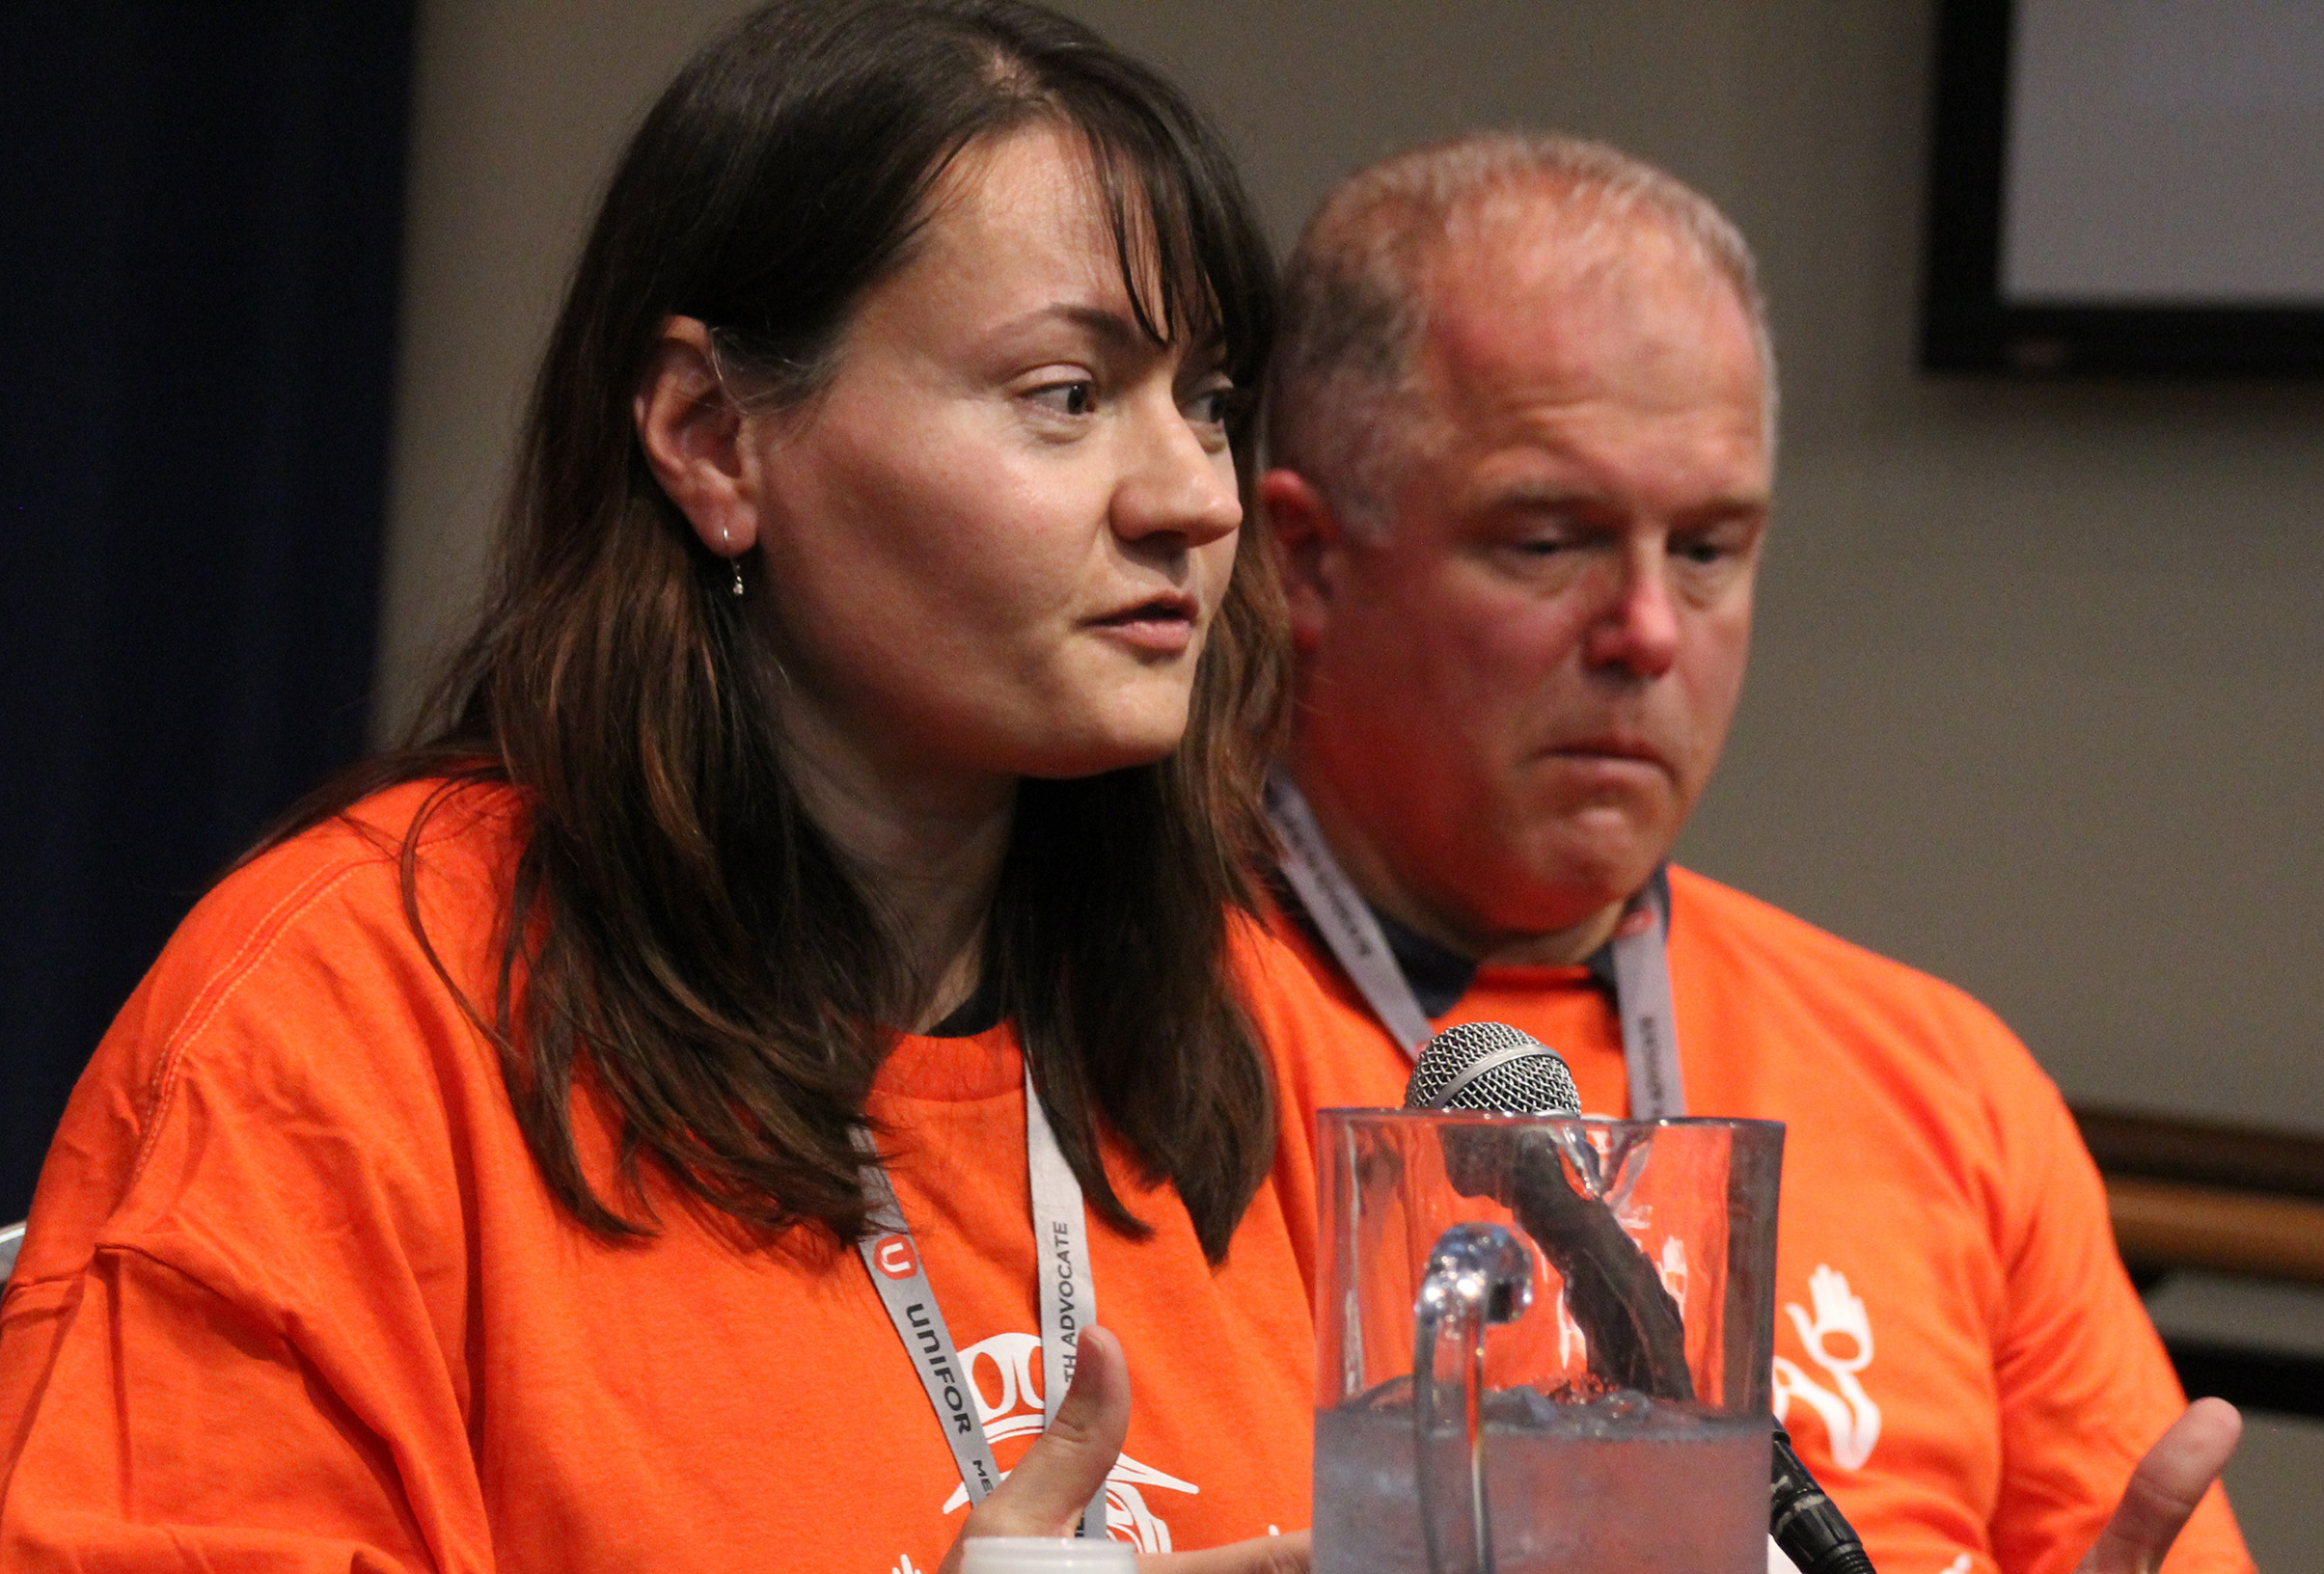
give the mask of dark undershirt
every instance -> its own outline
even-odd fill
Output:
[[[999,986],[997,979],[988,971],[981,975],[971,995],[937,1023],[919,1036],[934,1038],[965,1038],[988,1031],[999,1024],[1002,1017]]]
[[[1426,1017],[1435,1020],[1451,1011],[1472,985],[1480,966],[1475,961],[1414,931],[1374,906],[1371,909],[1403,975]],[[1290,912],[1327,957],[1332,953],[1297,895],[1279,878],[1272,882],[1277,902]],[[1617,986],[1611,940],[1597,948],[1583,963],[1593,981],[1612,999]],[[1671,910],[1667,866],[1658,866],[1648,883],[1663,912]]]

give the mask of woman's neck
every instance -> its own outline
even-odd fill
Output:
[[[900,949],[910,976],[922,985],[907,1028],[919,1032],[939,1022],[972,995],[980,977],[985,923],[1013,824],[1017,777],[907,768],[875,759],[820,721],[811,706],[786,718],[793,779],[812,819],[848,858]]]

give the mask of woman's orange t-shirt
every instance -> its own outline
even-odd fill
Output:
[[[660,1234],[615,1244],[576,1227],[543,1186],[513,1120],[494,1054],[416,943],[401,909],[395,846],[425,788],[372,799],[359,819],[312,830],[230,877],[198,907],[123,1012],[79,1084],[45,1168],[26,1246],[0,1312],[0,1567],[376,1570],[932,1570],[960,1528],[967,1500],[933,1410],[855,1252],[810,1231],[757,1251],[649,1179]],[[1308,1518],[1312,1249],[1310,1072],[1282,1060],[1279,1160],[1214,1270],[1174,1195],[1109,1148],[1108,1172],[1152,1236],[1138,1241],[1090,1221],[1098,1319],[1123,1341],[1135,1394],[1134,1421],[1107,1494],[1111,1533],[1149,1550],[1194,1548],[1304,1525]],[[905,1038],[878,1078],[870,1111],[902,1139],[892,1178],[1005,1470],[1040,1427],[1041,1387],[1020,1052],[1007,1027],[967,1039]],[[470,795],[432,820],[423,848],[422,910],[439,956],[471,999],[488,1003],[517,828],[506,795]],[[1305,974],[1247,924],[1236,944],[1261,1016],[1279,1013]],[[609,1134],[586,1099],[576,1102],[586,1160],[607,1166]]]

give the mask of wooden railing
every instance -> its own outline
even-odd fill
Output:
[[[2073,1113],[2104,1180],[2118,1249],[2143,1288],[2178,1269],[2206,1269],[2324,1287],[2324,1140],[2282,1131],[2078,1106]],[[2324,1358],[2175,1337],[2166,1342],[2188,1392],[2217,1394],[2242,1406],[2324,1417]]]
[[[2106,1176],[2109,1209],[2120,1252],[2133,1268],[2196,1267],[2324,1285],[2324,1202],[2127,1176]]]
[[[2134,1272],[2198,1267],[2324,1285],[2324,1140],[2277,1131],[2091,1108],[2076,1108],[2075,1118],[2104,1178],[2119,1248]]]

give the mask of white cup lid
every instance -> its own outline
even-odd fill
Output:
[[[1135,1552],[1129,1544],[1108,1539],[1025,1537],[976,1537],[962,1541],[962,1574],[1135,1574]]]

